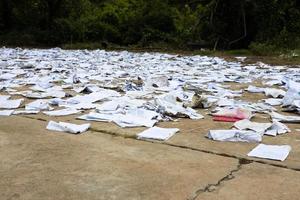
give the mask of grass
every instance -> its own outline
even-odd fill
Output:
[[[198,50],[191,50],[184,48],[172,45],[164,44],[158,44],[146,47],[134,46],[121,46],[108,43],[98,42],[92,43],[81,43],[65,44],[61,46],[64,49],[87,49],[89,50],[98,49],[115,50],[120,51],[125,50],[135,52],[155,52],[175,54],[182,55],[192,55],[213,56],[217,56],[222,57],[228,60],[236,60],[235,57],[240,56],[247,56],[247,63],[255,63],[259,61],[269,64],[274,65],[300,65],[300,49],[292,50],[285,50],[271,49],[267,46],[262,45],[258,45],[254,46],[254,48],[250,46],[250,49],[243,49],[220,51],[216,51],[204,49]],[[26,47],[32,47],[32,45],[25,46],[20,43],[19,46]]]
[[[90,50],[97,49],[103,49],[103,45],[100,43],[75,43],[73,44],[66,44],[62,45],[62,48],[65,49],[86,49]]]
[[[105,49],[101,43],[76,43],[74,44],[67,44],[62,46],[63,49],[90,49],[88,50],[97,49],[101,49],[121,51],[124,50],[135,52],[155,52],[175,54],[182,55],[188,55],[215,56],[222,57],[228,60],[236,60],[235,57],[239,56],[243,56],[247,57],[246,62],[250,64],[255,63],[260,61],[268,64],[275,65],[300,65],[300,49],[294,50],[269,51],[265,55],[265,48],[263,52],[258,52],[257,50],[247,49],[227,50],[223,51],[201,50],[193,50],[173,48],[175,47],[166,45],[158,46],[157,45],[148,47],[130,46],[125,47],[116,45],[109,44]]]

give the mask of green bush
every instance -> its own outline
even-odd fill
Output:
[[[13,0],[0,1],[0,33],[3,44],[8,43],[18,45],[39,45],[55,46],[70,43],[98,43],[103,41],[119,45],[132,46],[137,45],[146,47],[166,43],[170,46],[176,46],[182,48],[193,46],[193,49],[207,48],[212,49],[243,49],[248,48],[259,54],[268,54],[274,51],[285,51],[289,49],[300,49],[300,3],[296,0],[279,1],[275,0],[240,0],[236,1],[218,0],[191,1],[173,0],[64,0],[29,0],[25,1]]]
[[[251,43],[249,47],[250,51],[254,53],[256,55],[265,56],[277,54],[279,55],[280,54],[280,50],[274,45],[265,43]]]

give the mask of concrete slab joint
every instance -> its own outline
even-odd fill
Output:
[[[235,173],[236,173],[241,170],[243,165],[249,164],[253,162],[245,159],[239,159],[239,162],[236,168],[230,171],[230,172],[215,183],[211,183],[207,184],[203,189],[203,187],[199,189],[187,199],[190,200],[194,200],[202,193],[209,192],[213,192],[217,190],[217,189],[223,185],[224,185],[224,182],[230,181],[236,177]]]

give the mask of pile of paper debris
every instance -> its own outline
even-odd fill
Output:
[[[77,114],[76,118],[87,121],[113,122],[123,128],[142,126],[150,128],[136,135],[140,139],[146,139],[167,140],[180,130],[176,128],[166,129],[155,126],[158,122],[189,118],[193,120],[200,120],[205,117],[198,112],[203,109],[213,116],[213,121],[235,122],[232,130],[212,130],[206,135],[210,139],[220,141],[243,142],[261,142],[264,135],[275,136],[290,132],[289,128],[283,123],[300,123],[300,103],[300,68],[281,66],[270,66],[262,63],[250,64],[244,64],[240,58],[235,62],[229,62],[217,57],[195,56],[182,56],[154,53],[109,52],[101,50],[90,51],[84,50],[67,51],[58,48],[46,50],[36,49],[0,48],[0,116],[38,114],[52,116],[64,116]],[[288,146],[268,146],[261,144],[247,155],[252,156],[284,161],[292,147]],[[49,130],[69,132],[75,134],[87,131],[92,124],[85,124],[79,125],[62,122],[50,121],[47,127]],[[266,97],[257,102],[243,101],[241,97],[246,93],[261,93]],[[251,122],[252,117],[260,113],[268,114],[273,121],[265,123]],[[233,84],[248,84],[246,90],[240,90],[231,89]],[[293,115],[282,115],[279,111],[293,112]],[[258,86],[249,84],[262,82]]]

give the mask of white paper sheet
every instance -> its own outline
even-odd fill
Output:
[[[158,121],[154,120],[140,116],[135,115],[131,114],[127,114],[123,115],[121,114],[119,114],[114,117],[112,121],[121,127],[125,128],[126,127],[135,127],[142,126],[149,127],[153,127],[154,125],[154,124]]]
[[[25,99],[10,100],[6,99],[2,98],[4,99],[0,99],[0,108],[3,109],[15,109],[19,107],[23,101]]]
[[[62,122],[58,122],[50,121],[47,126],[46,128],[49,130],[63,132],[68,132],[73,134],[77,134],[82,133],[88,130],[90,126],[90,124],[84,124],[80,125],[68,123]]]
[[[205,117],[201,115],[202,114],[197,113],[197,111],[191,108],[184,108],[182,104],[183,103],[180,103],[176,102],[176,97],[172,95],[168,94],[155,99],[154,102],[157,106],[160,106],[162,111],[167,115],[179,117],[186,116],[192,119],[201,119]]]
[[[279,121],[280,122],[295,123],[300,123],[300,117],[298,116],[292,116],[282,115],[278,113],[274,112],[270,113],[270,114],[273,120]]]
[[[261,142],[262,140],[262,135],[259,133],[253,131],[235,130],[210,130],[207,136],[210,139],[218,141],[240,142]]]
[[[289,153],[291,150],[291,146],[287,145],[270,145],[260,144],[247,154],[248,156],[253,157],[269,159],[283,161],[286,159],[289,154]]]
[[[78,104],[63,104],[59,105],[67,108],[68,108],[80,110],[87,110],[92,109],[97,107],[97,104],[91,103],[80,103]]]
[[[240,130],[252,130],[256,132],[261,133],[263,135],[266,131],[266,130],[272,126],[272,123],[265,123],[251,122],[250,120],[246,119],[242,120],[241,120],[234,123],[234,126]]]
[[[265,88],[265,89],[264,91],[266,96],[269,96],[274,98],[283,97],[285,96],[286,92],[280,89],[269,88]]]
[[[51,108],[48,103],[48,100],[43,100],[43,99],[41,100],[37,100],[30,103],[26,105],[25,106],[25,110],[32,110],[30,111],[34,110],[36,111],[45,110],[50,110]]]
[[[146,139],[163,140],[167,140],[171,137],[180,130],[177,128],[164,128],[156,127],[157,126],[150,128],[138,134],[138,139]]]
[[[0,101],[4,101],[9,99],[11,97],[8,95],[0,95]]]
[[[282,99],[272,98],[268,98],[270,99],[264,99],[264,102],[269,105],[274,106],[278,106],[282,104]]]
[[[265,133],[263,134],[267,135],[274,136],[286,133],[291,132],[289,128],[286,125],[275,120],[274,120],[271,127],[267,129]]]
[[[92,112],[88,114],[87,114],[77,117],[79,119],[90,121],[94,121],[107,122],[111,122],[116,116],[117,115],[108,114],[104,114]]]
[[[254,93],[263,93],[265,90],[265,88],[256,87],[256,86],[249,85],[247,89],[245,89],[249,92]]]
[[[71,108],[68,108],[64,109],[51,111],[47,111],[43,112],[45,114],[49,116],[63,116],[76,114],[82,111],[75,109]]]
[[[0,116],[8,116],[13,115],[11,114],[15,111],[13,110],[0,110]]]

